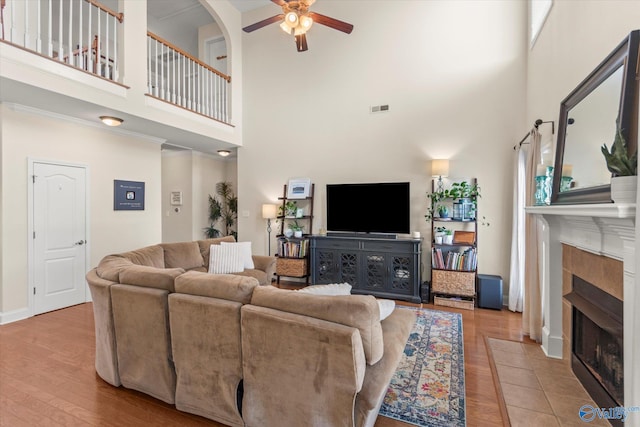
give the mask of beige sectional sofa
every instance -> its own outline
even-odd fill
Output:
[[[231,426],[269,427],[292,426],[373,426],[388,385],[399,361],[415,318],[413,311],[397,309],[383,321],[379,321],[379,306],[373,296],[320,296],[270,287],[275,261],[273,257],[254,257],[255,270],[232,275],[207,273],[210,245],[220,243],[221,238],[200,241],[156,245],[122,254],[106,256],[87,276],[93,299],[96,334],[96,372],[108,383],[137,390],[176,406],[179,410],[200,415]]]

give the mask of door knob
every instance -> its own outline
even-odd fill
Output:
[[[76,241],[75,245],[82,245],[86,243],[86,240],[81,240],[77,242]]]

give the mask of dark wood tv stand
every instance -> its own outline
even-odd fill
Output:
[[[311,280],[313,284],[348,283],[352,286],[352,294],[369,294],[383,298],[400,299],[420,303],[421,264],[421,239],[396,239],[363,237],[329,236],[310,236],[311,244]]]

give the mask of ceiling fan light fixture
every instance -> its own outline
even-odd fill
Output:
[[[280,24],[280,28],[286,33],[290,35],[293,34],[294,30],[294,28],[290,27],[287,22],[286,20]]]
[[[306,33],[306,30],[310,29],[313,23],[313,19],[309,16],[305,14],[306,15],[302,15],[299,20],[300,22],[300,27],[304,28]]]
[[[293,11],[289,12],[285,15],[285,20],[290,27],[294,28],[298,25],[299,21],[299,18],[297,13]]]

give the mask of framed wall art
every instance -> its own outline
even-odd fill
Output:
[[[296,179],[291,179],[288,181],[287,192],[287,199],[302,199],[306,198],[310,196],[311,182],[311,178],[298,178]]]
[[[144,210],[145,192],[145,183],[143,182],[118,180],[114,180],[114,210]]]

